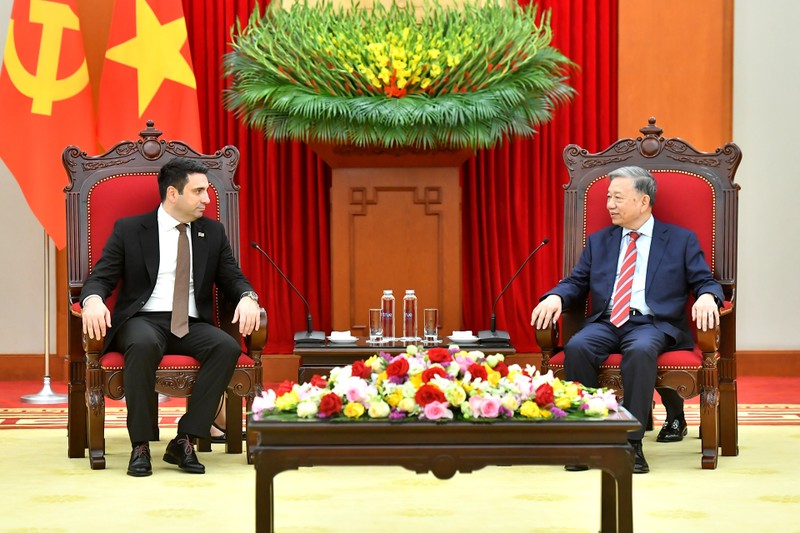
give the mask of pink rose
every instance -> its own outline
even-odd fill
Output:
[[[447,419],[452,419],[454,415],[448,408],[448,403],[435,401],[427,404],[424,408],[424,417],[430,420]]]
[[[500,411],[501,403],[498,398],[488,397],[483,399],[480,406],[480,413],[482,417],[489,418],[497,418]]]

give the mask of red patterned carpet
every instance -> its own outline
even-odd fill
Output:
[[[790,377],[743,377],[738,379],[739,395],[739,421],[741,425],[800,425],[800,404],[796,391],[800,389],[800,378]],[[0,429],[30,428],[66,428],[66,404],[37,405],[21,402],[22,396],[38,393],[42,388],[42,382],[0,382]],[[180,399],[171,399],[159,405],[160,427],[174,427],[184,408],[184,401]],[[106,402],[106,427],[125,427],[126,412],[124,402],[110,401]],[[687,401],[686,412],[687,421],[690,426],[699,426],[698,398]],[[66,384],[54,383],[51,387],[56,394],[66,394]],[[658,403],[655,414],[657,422],[664,419],[663,407]]]

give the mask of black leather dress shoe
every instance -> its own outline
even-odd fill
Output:
[[[146,442],[134,445],[131,455],[127,471],[128,475],[136,477],[144,477],[152,474],[152,469],[150,455],[149,444]]]
[[[635,461],[633,471],[634,474],[649,473],[649,466],[645,458],[643,453],[642,444],[641,440],[630,440],[628,441],[634,449]]]
[[[205,468],[198,460],[192,443],[187,435],[180,435],[169,442],[163,460],[168,463],[176,465],[182,470],[189,473],[200,474],[204,474]]]
[[[688,433],[688,428],[684,419],[680,418],[670,420],[666,419],[657,437],[657,442],[680,442]]]

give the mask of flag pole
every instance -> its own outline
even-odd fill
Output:
[[[44,231],[44,328],[45,332],[44,337],[44,347],[45,369],[43,381],[43,388],[36,394],[25,395],[20,398],[23,403],[40,404],[47,404],[66,403],[67,399],[67,395],[54,393],[50,384],[50,240],[46,231]]]

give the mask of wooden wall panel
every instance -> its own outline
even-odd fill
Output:
[[[366,336],[367,309],[379,306],[383,289],[392,289],[397,301],[397,315],[401,312],[402,298],[406,289],[414,289],[417,295],[419,312],[426,307],[440,308],[441,330],[446,334],[461,327],[461,237],[459,167],[434,168],[334,168],[332,172],[331,203],[331,239],[333,326],[334,330],[349,330],[355,335]],[[398,320],[395,334],[401,336],[401,325]]]
[[[681,137],[703,151],[713,150],[732,139],[733,0],[673,0],[669,2],[647,2],[639,0],[619,0],[619,107],[618,137],[636,136],[639,128],[647,122],[648,117],[655,116],[666,135]]]

